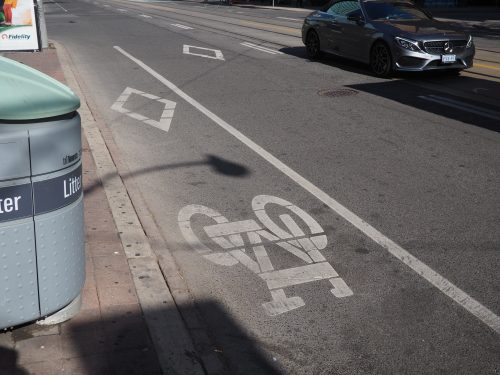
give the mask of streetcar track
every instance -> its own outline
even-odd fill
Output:
[[[155,18],[163,22],[169,23],[173,21],[178,22],[186,22],[194,26],[196,30],[211,32],[217,35],[228,37],[238,41],[261,43],[269,43],[275,46],[279,49],[284,48],[290,48],[290,45],[279,43],[279,42],[253,36],[249,36],[244,34],[228,31],[223,27],[216,27],[198,23],[191,19],[188,21],[184,19],[171,17],[164,15],[164,11],[156,8],[148,9],[150,15],[155,17],[148,19],[142,18],[143,22],[153,23]],[[242,27],[244,28],[283,35],[292,38],[296,38],[300,40],[301,38],[293,35],[280,33],[273,31],[259,29],[255,27],[244,26],[231,23],[226,23],[222,21],[213,21],[218,23]],[[145,10],[141,7],[132,7],[129,9],[138,10]],[[175,30],[169,30],[172,32],[178,32]],[[186,16],[188,15],[176,14],[182,16]]]
[[[500,62],[496,61],[493,61],[479,58],[475,57],[474,60],[475,61],[479,61],[486,62],[494,64],[500,64]]]
[[[294,27],[284,26],[274,23],[255,21],[255,17],[249,17],[245,18],[233,17],[229,18],[228,15],[214,14],[210,12],[203,12],[203,15],[209,14],[210,16],[217,17],[218,19],[208,18],[206,18],[207,21],[219,23],[223,25],[230,25],[245,28],[273,33],[286,36],[300,38],[301,27]],[[142,7],[136,7],[131,2],[116,0],[111,0],[122,5],[126,4],[131,9],[137,10],[146,8],[151,11],[171,12],[182,17],[197,17],[188,13],[196,13],[196,11],[173,8],[145,3],[141,3]],[[198,23],[195,20],[191,19],[186,21],[198,26],[201,25],[210,28],[214,27]],[[289,29],[290,32],[279,31],[279,29]],[[226,17],[234,22],[219,19]],[[273,18],[269,18],[261,17],[267,20],[274,20]],[[269,28],[267,29],[259,28],[258,26]]]

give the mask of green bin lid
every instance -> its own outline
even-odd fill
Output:
[[[0,120],[31,120],[59,116],[73,112],[80,107],[80,100],[69,88],[56,80],[36,70],[25,65],[7,58],[0,57]]]

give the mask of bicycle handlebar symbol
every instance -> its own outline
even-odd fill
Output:
[[[283,288],[295,285],[328,279],[332,285],[331,293],[338,298],[352,296],[353,292],[325,258],[320,251],[327,247],[327,237],[318,222],[302,209],[284,199],[267,195],[258,195],[252,201],[252,207],[259,223],[255,220],[246,220],[231,222],[217,211],[202,205],[188,205],[181,209],[178,215],[178,220],[181,232],[188,243],[195,251],[209,261],[222,266],[232,266],[240,263],[263,279],[271,293],[272,301],[263,303],[263,307],[270,316],[282,314],[305,305],[303,300],[300,296],[287,297]],[[297,267],[275,270],[264,244],[274,244],[289,252],[307,264]],[[196,215],[205,215],[214,220],[216,224],[205,226],[203,229],[208,237],[216,243],[223,251],[214,251],[200,241],[191,227],[191,218]],[[290,214],[280,214],[279,218],[286,229],[275,223],[267,213],[266,208],[270,203],[286,208],[307,226],[309,233],[305,233]],[[245,244],[245,240],[252,248],[254,258],[250,257]]]

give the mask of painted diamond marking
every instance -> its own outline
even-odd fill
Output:
[[[122,93],[111,107],[111,109],[154,127],[167,132],[169,131],[174,112],[176,106],[176,102],[161,98],[155,95],[146,93],[129,87],[127,87]],[[154,120],[135,112],[133,112],[124,107],[125,104],[132,94],[136,94],[149,99],[157,101],[165,105],[165,107],[159,120]]]
[[[183,53],[188,55],[192,55],[212,59],[221,60],[225,60],[223,55],[221,51],[219,50],[200,47],[188,45],[184,45],[183,48]],[[212,54],[209,54],[197,53],[196,50],[206,51],[208,52],[212,52]]]

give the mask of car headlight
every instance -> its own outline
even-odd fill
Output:
[[[419,48],[418,42],[412,40],[399,37],[395,37],[395,39],[398,45],[403,48],[406,49],[417,52],[421,51],[420,46]]]
[[[470,35],[466,46],[467,48],[471,48],[473,44],[473,40],[472,35]]]

